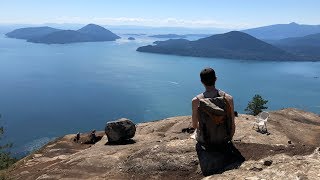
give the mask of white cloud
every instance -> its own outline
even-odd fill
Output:
[[[106,25],[132,25],[155,26],[159,26],[182,27],[206,27],[229,28],[244,28],[249,26],[249,24],[242,23],[233,24],[235,23],[230,23],[222,22],[210,19],[191,20],[172,18],[159,19],[145,18],[118,17],[114,18],[108,17],[95,17],[91,18],[73,17],[60,17],[53,20],[54,23],[84,23],[82,24],[90,23],[94,23]]]
[[[150,18],[145,18],[123,17],[74,17],[62,16],[57,18],[33,19],[28,18],[22,19],[16,19],[12,21],[8,20],[2,20],[0,17],[0,23],[23,24],[33,24],[56,23],[66,23],[83,24],[94,23],[102,25],[127,25],[150,26],[154,26],[159,27],[163,26],[170,27],[183,27],[204,28],[202,27],[213,28],[213,27],[217,28],[238,29],[250,27],[250,25],[245,23],[234,23],[219,21],[212,19],[189,19],[167,18],[160,19]]]

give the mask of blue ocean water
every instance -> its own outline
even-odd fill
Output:
[[[5,140],[14,143],[14,154],[19,156],[30,152],[54,138],[66,134],[89,131],[93,129],[103,130],[106,122],[123,117],[131,119],[136,123],[160,119],[173,116],[191,115],[191,98],[204,90],[199,80],[199,73],[202,68],[209,66],[215,68],[218,78],[217,87],[226,91],[234,96],[236,110],[242,114],[248,102],[256,93],[260,94],[269,101],[268,106],[270,111],[288,107],[294,107],[320,114],[320,77],[320,62],[266,62],[242,60],[231,60],[211,58],[184,57],[180,56],[143,53],[135,51],[137,47],[151,43],[154,40],[137,36],[135,41],[130,41],[123,39],[115,42],[81,43],[62,45],[49,45],[28,43],[23,40],[9,39],[0,34],[0,112],[2,116],[0,123],[6,128]]]

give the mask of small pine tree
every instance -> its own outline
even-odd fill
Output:
[[[11,155],[9,151],[7,151],[7,149],[12,147],[12,144],[10,143],[5,143],[3,146],[2,143],[0,143],[0,170],[8,168],[10,166],[16,162],[16,159],[11,157]],[[2,140],[2,137],[4,133],[4,129],[1,125],[0,130],[0,140]],[[0,117],[1,119],[1,115],[0,113]]]
[[[247,110],[248,114],[250,114],[255,116],[259,114],[259,113],[263,111],[263,109],[267,109],[269,107],[265,106],[267,104],[268,100],[263,99],[260,95],[256,94],[248,104],[245,110],[246,112]]]

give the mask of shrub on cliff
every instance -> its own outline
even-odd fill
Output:
[[[13,146],[12,145],[11,143],[4,143],[3,145],[2,138],[2,137],[4,133],[4,129],[1,125],[0,130],[0,170],[8,168],[8,167],[16,162],[16,159],[12,157],[9,151],[7,150],[9,149]],[[0,117],[1,119],[1,115],[0,113]]]
[[[267,103],[269,101],[264,99],[260,96],[262,95],[257,94],[251,99],[253,100],[249,101],[247,106],[245,110],[246,112],[247,110],[248,114],[250,114],[255,116],[257,115],[265,109],[269,108],[266,106],[265,106]]]

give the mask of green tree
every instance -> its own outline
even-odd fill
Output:
[[[16,162],[16,159],[12,157],[11,156],[10,152],[7,150],[12,147],[12,145],[11,143],[7,143],[3,144],[1,141],[2,141],[2,137],[4,133],[4,129],[1,125],[0,129],[0,170],[8,168],[8,167]],[[1,119],[1,115],[0,113],[0,117]]]
[[[255,116],[259,114],[259,113],[263,111],[263,109],[267,109],[269,107],[265,106],[267,104],[268,100],[263,99],[260,95],[256,94],[248,104],[245,110],[246,112],[247,110],[248,114],[250,114]]]

